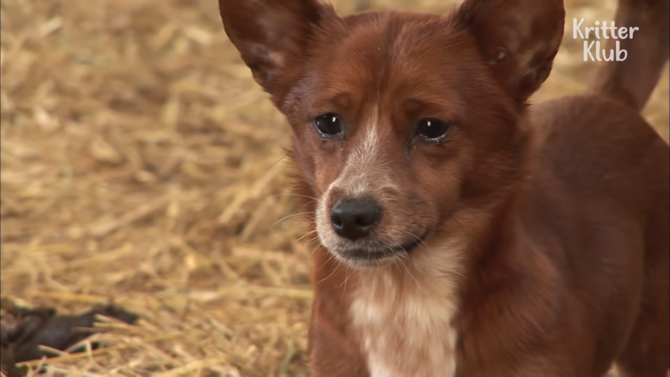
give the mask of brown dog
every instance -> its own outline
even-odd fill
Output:
[[[331,7],[314,0],[219,0],[224,29],[259,83],[290,122],[294,138],[292,156],[298,168],[298,191],[319,201],[306,201],[312,227],[319,235],[319,247],[314,256],[315,299],[309,338],[313,375],[324,377],[570,377],[603,376],[615,361],[623,376],[664,377],[669,367],[668,259],[669,251],[669,147],[640,115],[668,57],[668,0],[621,0],[616,25],[640,27],[634,38],[621,41],[628,60],[604,64],[590,92],[529,107],[526,101],[548,77],[564,33],[564,8],[561,0],[467,0],[449,16],[402,12],[369,13],[339,18]]]

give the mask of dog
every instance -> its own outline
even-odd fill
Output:
[[[308,348],[312,373],[320,377],[603,377],[613,364],[626,377],[666,377],[669,365],[669,146],[640,115],[668,59],[668,0],[620,0],[615,21],[618,26],[639,27],[633,38],[619,41],[628,54],[626,61],[604,62],[590,86],[581,94],[531,105],[529,99],[548,77],[564,33],[565,13],[562,0],[466,0],[448,15],[392,11],[338,16],[332,6],[315,0],[218,0],[224,30],[255,78],[293,129],[290,156],[296,167],[296,194],[303,197],[311,228],[318,236],[313,257],[314,298]]]

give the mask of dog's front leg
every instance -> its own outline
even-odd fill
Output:
[[[333,327],[326,323],[319,321],[314,321],[311,326],[309,335],[310,347],[309,353],[311,369],[314,377],[369,377],[367,365],[362,355],[355,346]]]

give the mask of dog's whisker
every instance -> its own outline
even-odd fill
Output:
[[[316,234],[317,236],[311,241],[318,239],[318,235],[317,230],[312,230],[304,234],[297,239],[297,242],[299,242],[303,240],[306,237],[310,235]]]
[[[296,213],[288,215],[278,220],[274,223],[272,224],[270,228],[272,228],[278,224],[286,220],[294,217],[303,215],[314,214],[314,212],[298,212],[300,213]]]
[[[319,281],[318,283],[322,283],[326,281],[328,279],[333,276],[340,267],[341,264],[342,266],[342,263],[336,263],[336,267],[332,269],[331,273]],[[329,253],[328,259],[329,261],[332,260],[333,256]]]
[[[309,199],[314,202],[318,202],[319,199],[315,197],[306,195],[298,194],[287,193],[284,193],[280,194],[273,194],[266,196],[269,197],[293,197],[304,198]]]
[[[425,293],[427,293],[427,292],[410,269],[411,268],[407,266],[406,259],[402,257],[399,255],[393,255],[394,258],[397,258],[398,263],[403,266],[408,275],[413,279],[419,289]],[[397,247],[401,248],[404,252],[407,257],[409,254],[401,244],[398,244],[394,246]]]

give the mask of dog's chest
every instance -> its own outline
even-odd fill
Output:
[[[351,308],[352,323],[366,356],[371,377],[405,377],[410,376],[433,377],[453,377],[456,369],[456,355],[455,348],[457,334],[452,321],[457,309],[452,288],[445,284],[431,284],[419,281],[400,283],[390,272],[364,277],[361,285],[354,293]]]

